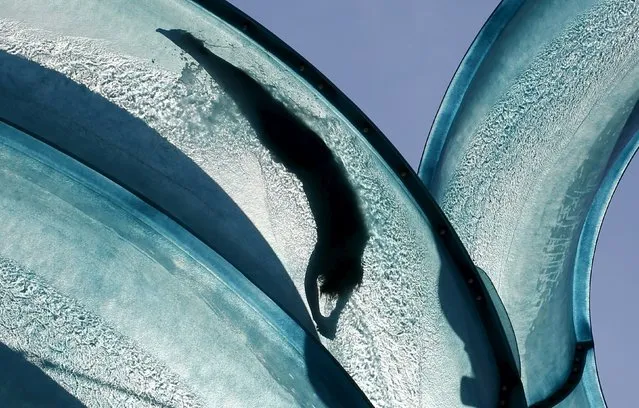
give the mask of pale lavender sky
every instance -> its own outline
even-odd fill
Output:
[[[230,0],[234,4],[271,30],[310,61],[343,91],[380,127],[413,167],[417,167],[429,128],[452,75],[474,37],[499,1],[492,0]],[[639,164],[635,160],[626,173],[608,211],[599,240],[595,258],[591,303],[598,367],[607,403],[611,407],[627,407],[636,393],[632,387],[639,381],[638,356],[633,352],[637,334],[635,310],[639,310],[639,297],[635,293],[639,283],[635,265],[639,265],[639,251],[635,250],[634,231],[639,230],[639,218],[635,214],[638,194],[635,187],[639,181]]]

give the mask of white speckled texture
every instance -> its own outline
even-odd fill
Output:
[[[522,360],[522,376],[528,400],[534,402],[544,398],[562,384],[571,366],[575,340],[572,312],[573,272],[576,249],[584,221],[620,133],[639,96],[639,4],[631,0],[580,1],[527,1],[491,50],[470,88],[462,109],[451,129],[430,187],[469,250],[475,262],[489,274],[502,298],[513,324]]]
[[[0,220],[0,236],[11,238],[0,240],[0,257],[11,260],[3,270],[2,290],[9,291],[8,299],[16,304],[8,307],[4,322],[25,321],[25,325],[2,325],[1,340],[13,349],[25,352],[37,365],[36,357],[49,360],[111,384],[128,384],[133,390],[160,402],[182,397],[185,406],[261,407],[266,406],[326,406],[316,387],[326,387],[324,380],[308,373],[327,366],[328,356],[316,355],[318,359],[307,364],[304,354],[312,348],[307,344],[299,344],[300,330],[274,305],[222,259],[166,218],[125,191],[53,150],[5,125],[0,123]],[[103,406],[128,396],[105,387],[86,390],[81,384],[69,385],[70,377],[56,371],[50,374],[90,406]],[[124,371],[128,360],[120,355],[131,354],[130,349],[139,350],[140,369],[156,367],[143,378],[136,378],[138,371]],[[114,347],[114,350],[84,349],[81,342],[99,335],[101,339],[95,347]],[[86,372],[77,357],[79,353],[97,364]],[[29,291],[26,299],[13,299],[12,293],[23,289]],[[55,311],[64,312],[70,320],[62,327],[64,320],[56,319]],[[109,366],[116,363],[124,365],[121,371],[111,371]],[[84,327],[77,320],[76,312],[86,317]],[[58,348],[61,356],[46,348],[52,345]],[[27,323],[36,314],[36,322]]]
[[[146,15],[134,5],[135,20],[115,19],[116,29],[102,37],[104,21],[110,21],[108,11],[91,27],[64,26],[73,17],[64,17],[59,27],[45,27],[58,33],[27,28],[39,22],[35,14],[45,13],[44,8],[28,7],[14,3],[7,17],[28,23],[16,23],[5,20],[0,24],[0,48],[25,57],[62,73],[140,118],[194,161],[239,205],[272,247],[301,294],[306,266],[316,238],[314,221],[299,181],[272,158],[234,105],[190,58],[179,55],[167,40],[149,33],[158,28],[185,28],[202,37],[209,48],[258,79],[320,135],[343,164],[359,197],[372,236],[364,253],[364,282],[345,309],[334,341],[322,340],[377,407],[447,407],[463,405],[492,406],[496,402],[498,379],[490,351],[477,316],[450,260],[438,245],[428,222],[389,169],[358,133],[314,91],[252,43],[213,18],[204,18],[197,7],[181,2],[158,2],[158,12]],[[124,32],[140,32],[140,45],[120,44]],[[79,12],[70,5],[56,12],[82,14],[87,5],[78,5]],[[139,155],[140,160],[149,161],[126,141],[111,140]],[[90,40],[78,37],[108,38],[109,42]],[[480,381],[461,381],[463,376],[480,378]],[[74,120],[72,112],[57,111],[62,114]]]
[[[180,378],[113,329],[100,318],[84,309],[78,302],[60,294],[33,273],[6,259],[0,257],[0,328],[0,341],[11,348],[24,354],[28,360],[39,367],[80,400],[90,407],[112,406],[161,407],[201,407],[201,403]]]

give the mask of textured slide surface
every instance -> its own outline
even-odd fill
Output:
[[[376,407],[406,407],[495,406],[499,397],[501,381],[489,339],[472,297],[449,250],[442,243],[439,227],[407,187],[407,179],[424,190],[410,170],[400,170],[397,151],[373,147],[372,130],[348,119],[327,100],[332,87],[302,80],[301,67],[284,64],[237,29],[192,2],[160,0],[151,3],[123,1],[4,1],[0,27],[0,117],[43,139],[141,197],[186,228],[254,284],[305,329],[304,336],[318,337]],[[270,360],[240,358],[231,348],[243,345],[229,337],[229,349],[203,341],[174,307],[204,308],[189,315],[195,320],[210,312],[202,303],[179,292],[178,279],[152,259],[167,257],[170,247],[153,249],[151,259],[106,251],[95,254],[94,262],[122,262],[118,289],[102,277],[110,291],[99,291],[93,284],[90,265],[73,256],[54,266],[67,272],[58,274],[51,263],[41,264],[56,241],[68,237],[66,252],[98,250],[100,234],[86,230],[93,224],[73,218],[50,231],[52,240],[29,238],[43,227],[42,221],[15,210],[10,218],[13,226],[29,220],[30,230],[22,226],[23,242],[40,240],[41,250],[3,242],[14,265],[43,285],[55,276],[67,286],[41,286],[97,317],[105,313],[121,313],[99,323],[134,340],[151,358],[162,352],[165,365],[183,377],[197,398],[223,394],[222,389],[199,387],[215,367],[236,372],[237,365],[256,370],[246,386],[240,379],[227,394],[265,402],[263,395],[241,390],[259,382],[270,399],[288,398],[283,382],[289,381]],[[320,307],[325,316],[336,307],[340,311],[334,336],[324,337],[317,334],[306,299],[304,278],[323,226],[314,213],[319,208],[339,208],[341,197],[331,200],[310,194],[304,178],[291,169],[274,148],[265,144],[252,117],[246,115],[239,97],[224,87],[225,77],[216,77],[203,62],[161,34],[180,29],[202,41],[202,48],[249,76],[294,118],[322,141],[346,176],[339,186],[349,188],[361,213],[368,239],[359,262],[363,269],[363,283],[342,306],[323,298]],[[127,280],[146,279],[148,275],[173,281],[149,285],[153,290],[164,291],[162,309],[135,303],[135,309],[162,315],[167,327],[180,323],[185,342],[163,343],[153,335],[152,318],[139,319],[116,306],[124,301],[137,301]],[[59,221],[64,202],[49,203],[46,199],[39,214],[52,222]],[[304,354],[307,369],[332,366],[314,349]],[[318,371],[308,372],[308,379],[295,377],[304,391],[310,381],[319,395],[322,385],[313,384],[315,378],[336,378]],[[248,329],[249,325],[235,321],[237,312],[229,305],[218,317]],[[159,296],[137,289],[138,298],[157,301]],[[272,347],[284,347],[289,332],[281,333]],[[214,366],[205,364],[204,351],[212,359],[221,354]],[[198,352],[187,358],[186,347],[197,347]],[[195,280],[206,275],[187,268]],[[191,281],[191,291],[208,290]],[[115,245],[120,233],[108,235]],[[340,387],[351,389],[348,377]],[[388,143],[381,135],[376,145]],[[179,260],[192,254],[186,249]],[[126,251],[138,251],[127,244]]]
[[[525,1],[504,0],[478,36],[452,82],[432,128],[419,173],[464,242],[476,264],[491,278],[512,322],[521,358],[522,379],[529,403],[537,403],[571,389],[583,363],[578,351],[592,346],[588,301],[591,261],[600,224],[616,184],[637,147],[637,103],[639,92],[639,6],[632,0]],[[604,406],[596,377],[593,350],[589,350],[581,383],[565,403],[569,406]]]

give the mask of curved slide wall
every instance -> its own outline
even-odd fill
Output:
[[[563,403],[567,406],[605,406],[596,377],[593,350],[588,350],[585,368],[581,352],[592,347],[588,299],[591,259],[602,218],[616,184],[637,147],[637,102],[639,95],[639,9],[636,2],[623,0],[595,1],[504,1],[493,14],[469,51],[452,82],[432,128],[420,168],[420,175],[458,232],[475,263],[491,278],[512,322],[520,354],[524,387],[529,404],[554,404],[573,391]]]
[[[265,387],[273,401],[320,401],[330,406],[333,396],[343,394],[349,407],[368,404],[357,388],[377,407],[406,407],[495,406],[517,387],[516,365],[503,328],[491,318],[503,319],[453,231],[415,175],[379,131],[328,82],[305,62],[291,63],[296,54],[245,16],[219,1],[194,2],[159,0],[152,3],[123,1],[4,1],[0,23],[0,118],[93,169],[144,201],[129,201],[134,208],[150,208],[152,221],[168,215],[188,241],[196,238],[225,263],[226,276],[245,277],[286,314],[267,319],[275,348],[293,344],[292,361],[301,371],[289,379],[265,357],[232,352],[242,358],[215,365],[231,376],[219,379],[220,388],[201,387],[206,370],[212,369],[203,353],[226,353],[224,349],[205,346],[230,330],[193,324],[182,335],[204,340],[188,348],[165,332],[184,314],[178,309],[165,310],[162,336],[151,342],[153,317],[143,314],[133,318],[119,305],[137,298],[120,287],[109,292],[109,278],[99,278],[106,292],[91,287],[97,277],[118,270],[120,279],[144,279],[157,265],[135,251],[122,268],[100,263],[121,256],[100,247],[102,233],[117,243],[117,234],[110,230],[74,238],[75,219],[37,235],[45,220],[64,222],[54,214],[64,207],[43,193],[23,195],[25,210],[40,204],[30,217],[20,213],[17,201],[8,216],[25,243],[37,236],[39,246],[15,245],[3,238],[2,252],[13,274],[38,280],[63,279],[54,289],[105,321],[113,332],[169,367],[178,364],[177,374],[207,406],[216,397],[243,396],[242,407],[264,402],[249,387]],[[331,327],[317,331],[314,306],[305,287],[313,254],[341,238],[335,231],[348,231],[364,238],[357,246],[358,256],[344,261],[363,269],[362,285],[349,296],[333,300],[322,298],[319,307]],[[235,308],[197,305],[203,309],[191,312],[192,318],[204,320],[207,312],[233,324],[241,347],[256,329],[234,315]],[[197,273],[191,287],[171,286],[164,282],[150,285],[159,291],[175,290],[159,297],[168,309],[181,297],[202,290]],[[14,352],[26,352],[30,338],[43,340],[36,332],[20,333],[6,346]],[[250,368],[245,392],[230,387],[224,396],[224,380]],[[271,138],[294,129],[287,141],[300,144],[297,156]],[[277,58],[248,37],[257,29],[278,54]],[[84,403],[91,400],[41,366],[62,387]],[[326,216],[347,205],[357,217],[339,217],[340,226]],[[317,152],[335,160],[327,167],[303,146],[318,146]],[[83,252],[96,251],[94,268],[82,267]],[[318,183],[345,195],[313,194]],[[65,271],[49,268],[54,256],[64,256]],[[319,345],[319,340],[351,377],[345,376]],[[107,391],[93,389],[95,401],[112,398]],[[149,249],[152,258],[164,259],[166,248]],[[103,216],[108,204],[101,202],[91,217]],[[179,265],[192,255],[188,249],[172,264]],[[338,385],[327,389],[321,378],[333,378]],[[298,384],[310,397],[289,391]],[[43,169],[32,176],[36,182],[48,173]],[[70,190],[63,198],[70,201],[79,193]],[[58,183],[71,189],[72,181],[59,179]],[[247,93],[265,103],[256,107]],[[247,303],[255,293],[239,293]],[[69,248],[56,243],[64,235]],[[300,343],[304,343],[303,361],[299,360]],[[150,313],[162,310],[139,306]],[[205,9],[219,10],[219,18]],[[16,186],[15,197],[25,187]]]

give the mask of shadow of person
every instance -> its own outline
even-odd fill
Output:
[[[331,273],[335,274],[342,270],[355,271],[350,279],[361,279],[363,272],[361,261],[353,257],[349,258],[349,253],[335,256],[333,248],[325,248],[326,241],[319,239],[310,258],[305,278],[305,293],[310,306],[317,308],[313,312],[313,316],[320,334],[331,340],[335,338],[339,317],[347,305],[358,282],[348,281],[337,283],[338,289],[327,290],[322,287],[327,281],[321,281],[320,291],[318,291],[317,283],[325,269],[329,269]],[[335,300],[335,304],[328,316],[322,315],[319,308],[319,292],[325,293],[331,300]]]
[[[363,278],[362,257],[369,235],[358,201],[343,166],[320,137],[276,99],[259,83],[243,71],[219,57],[206,48],[203,42],[184,30],[168,30],[158,29],[158,31],[195,59],[234,100],[255,131],[261,142],[272,154],[275,160],[281,163],[300,180],[316,223],[317,241],[305,275],[305,291],[311,312],[320,333],[329,338],[334,337],[339,317],[352,293],[361,283]],[[337,300],[337,307],[326,317],[322,315],[319,306],[319,293]]]
[[[468,357],[473,375],[460,377],[460,400],[465,406],[480,407],[497,406],[500,389],[500,377],[497,365],[493,355],[492,348],[477,310],[477,306],[460,274],[457,270],[458,266],[453,262],[447,250],[443,248],[443,244],[438,244],[442,262],[439,274],[438,295],[442,310],[447,321],[458,337],[464,344],[464,350]]]
[[[233,265],[311,333],[315,333],[314,325],[300,295],[280,261],[256,227],[221,187],[190,158],[145,123],[100,95],[73,81],[64,75],[21,57],[0,50],[0,119],[18,128],[75,158],[129,190],[176,221]]]

